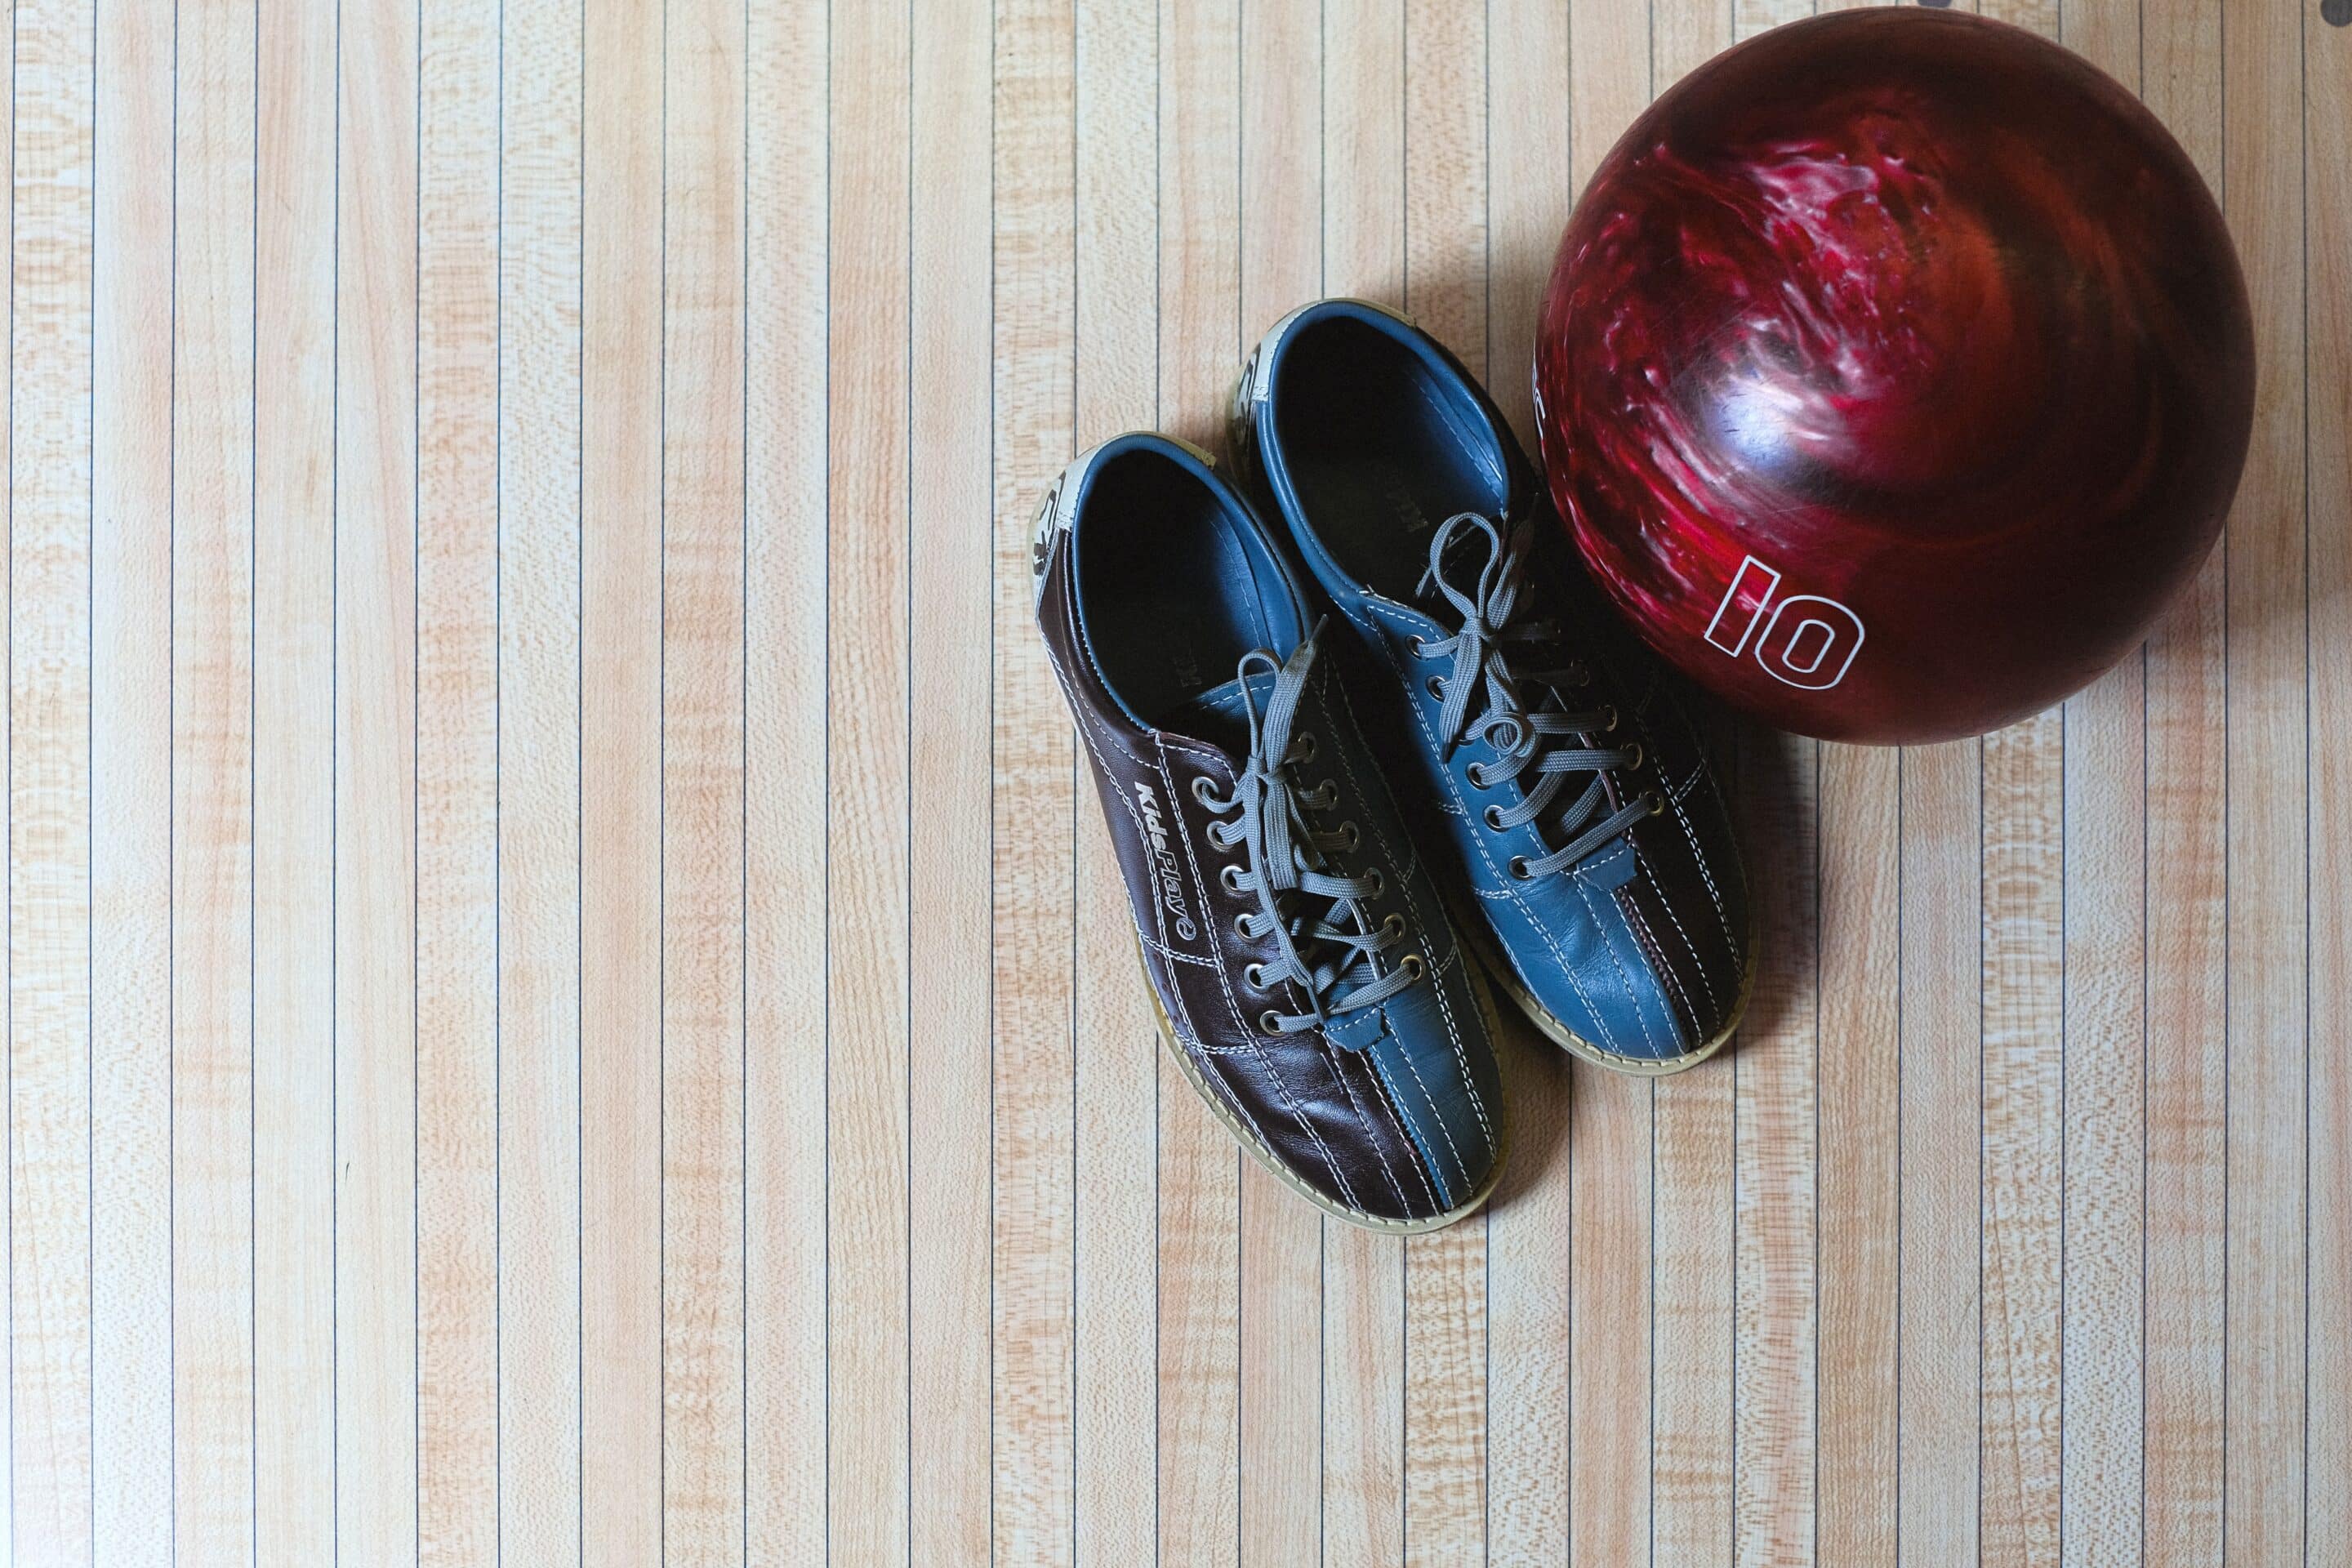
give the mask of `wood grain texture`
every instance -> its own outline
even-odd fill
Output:
[[[746,211],[746,1468],[761,1481],[749,1492],[746,1550],[751,1561],[801,1563],[822,1559],[827,1502],[828,1152],[823,1137],[828,1079],[826,972],[810,957],[824,949],[828,910],[811,890],[824,886],[827,848],[826,781],[809,740],[825,731],[827,622],[809,586],[824,579],[828,554],[826,155],[829,45],[822,6],[801,0],[758,0],[747,7]]]
[[[745,785],[743,224],[744,10],[728,0],[681,0],[665,17],[661,433],[661,770],[662,1552],[666,1561],[697,1564],[739,1561],[744,1555],[747,1500],[744,1319]],[[894,996],[887,980],[866,969],[855,1016],[871,1034]],[[859,1388],[856,1346],[844,1339],[841,1364],[845,1387]],[[842,985],[855,986],[858,952],[841,953]],[[889,1321],[887,1299],[876,1301],[877,1317]]]
[[[417,1555],[420,1542],[418,1189],[419,683],[419,16],[394,9],[343,17],[338,30],[334,497],[334,1230],[335,1552],[339,1561],[387,1563]]]
[[[9,962],[10,1541],[66,1564],[94,1559],[91,1145],[92,556],[94,16],[70,4],[29,6],[15,14],[9,555],[10,654]]]
[[[598,0],[583,16],[581,556],[581,1142],[582,1528],[587,1561],[617,1568],[657,1556],[663,1538],[663,758],[664,595],[652,588],[663,581],[663,225],[645,219],[663,203],[664,60],[657,9]]]
[[[506,815],[505,568],[502,266],[499,9],[462,1],[420,8],[418,48],[436,66],[419,94],[416,262],[416,854],[415,1182],[417,1521],[419,1558],[437,1565],[476,1560],[499,1545],[507,1388],[545,1390],[522,1357],[506,1366],[500,1279],[505,1249],[508,1021],[504,961],[511,913],[524,984],[532,977],[528,922],[555,917],[563,889],[534,902],[503,897],[510,863],[527,878],[541,837]],[[517,1057],[527,1061],[533,1050],[527,1011],[514,1020]],[[554,1155],[547,1129],[525,1147]],[[531,1126],[530,1107],[516,1105],[518,1121]]]
[[[499,1552],[509,1562],[576,1562],[582,1554],[579,1489],[582,1460],[581,1080],[583,787],[581,611],[583,66],[578,13],[550,0],[516,0],[503,7],[495,98],[500,108],[498,173],[497,550],[498,927],[497,1255]]]
[[[337,257],[336,184],[315,176],[336,161],[336,35],[331,17],[299,7],[258,25],[254,233],[253,570],[253,790],[254,834],[252,1194],[255,1290],[252,1314],[256,1563],[297,1568],[332,1557],[336,1512],[334,955],[335,838],[334,474]]]
[[[909,1552],[915,1477],[909,1468],[912,1283],[908,1043],[915,1022],[908,966],[916,911],[908,884],[915,849],[912,751],[919,727],[913,721],[911,574],[909,261],[911,206],[867,200],[865,192],[908,187],[912,82],[908,16],[894,9],[854,7],[836,15],[831,37],[835,78],[905,87],[832,99],[828,440],[831,484],[827,564],[828,1024],[829,1550],[845,1561],[901,1560]],[[960,1415],[949,1389],[928,1401],[927,1436],[941,1436]],[[927,863],[953,856],[953,838],[946,832],[922,834]],[[928,1243],[952,1239],[953,1214],[925,1215]],[[954,1500],[952,1468],[937,1496],[925,1479],[926,1509]],[[952,903],[925,905],[923,918],[955,921]],[[923,1011],[924,1029],[943,1022],[936,1004]]]
[[[198,1557],[229,1544],[246,1519],[175,1497],[172,1478],[183,1447],[236,1475],[247,1425],[226,1319],[243,1328],[237,1274],[251,1254],[230,1259],[247,1185],[242,1167],[228,1169],[246,1131],[236,1077],[245,1068],[236,993],[250,967],[234,962],[242,932],[219,930],[235,901],[239,847],[250,826],[236,821],[238,692],[232,689],[239,630],[228,625],[238,564],[223,559],[235,534],[220,484],[193,486],[208,504],[190,508],[191,559],[220,565],[186,582],[191,610],[203,610],[185,644],[206,658],[187,683],[188,767],[179,767],[179,515],[175,505],[178,341],[171,237],[175,223],[173,12],[156,5],[127,10],[100,39],[100,68],[139,87],[99,100],[94,158],[113,175],[93,192],[89,960],[110,982],[90,989],[89,1138],[91,1531],[96,1560],[167,1563],[181,1534]],[[218,312],[191,311],[208,372],[217,376],[232,364]],[[191,463],[212,478],[237,458],[215,423]],[[174,835],[175,801],[183,783],[200,829]],[[222,157],[192,167],[193,184],[217,183]],[[173,939],[182,925],[191,940],[184,990]],[[202,1349],[183,1363],[176,1352],[184,1322]],[[229,410],[190,397],[192,416],[230,417]],[[174,1081],[186,1066],[186,1146]]]
[[[179,8],[172,352],[172,790],[173,1006],[171,1023],[175,1474],[208,1478],[204,1488],[179,1488],[173,1554],[182,1563],[246,1564],[255,1557],[253,1124],[254,572],[252,421],[254,409],[255,12],[246,5],[218,5]]]
[[[1706,712],[1760,913],[1755,1001],[1725,1058],[1655,1085],[1591,1072],[1505,1020],[1514,1163],[1485,1215],[1410,1243],[1319,1217],[1239,1153],[1160,1049],[1088,771],[1032,626],[1028,541],[1037,497],[1072,454],[1121,429],[1160,426],[1214,447],[1243,353],[1288,308],[1327,291],[1404,306],[1484,372],[1525,435],[1535,311],[1575,188],[1651,95],[1811,1],[921,0],[892,10],[810,0],[432,0],[406,8],[33,3],[12,12],[9,165],[7,1341],[0,1556],[26,1563],[2336,1563],[2352,1549],[2326,1485],[2352,1467],[2352,951],[2343,816],[2352,808],[2352,463],[2339,411],[2352,395],[2352,35],[2298,0],[1981,0],[2115,74],[2172,127],[2224,205],[2252,286],[2262,354],[2255,444],[2225,543],[2132,657],[2062,707],[1979,742],[1895,752],[1793,741]]]

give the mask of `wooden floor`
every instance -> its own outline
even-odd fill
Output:
[[[1718,0],[17,0],[9,97],[6,1557],[15,1563],[2352,1563],[2352,35],[2338,0],[2044,0],[2003,9],[2098,60],[2160,110],[2221,195],[2247,268],[2261,355],[2258,426],[2227,543],[2144,650],[2063,709],[1982,742],[1893,753],[1724,731],[1769,927],[1759,1003],[1729,1058],[1655,1086],[1597,1075],[1514,1037],[1517,1163],[1487,1215],[1412,1242],[1328,1225],[1237,1153],[1155,1047],[1107,845],[1029,619],[1026,525],[1039,489],[1078,447],[1130,426],[1207,436],[1245,344],[1290,305],[1331,291],[1397,300],[1485,369],[1521,416],[1535,298],[1578,183],[1643,102],[1713,51],[1806,7]]]

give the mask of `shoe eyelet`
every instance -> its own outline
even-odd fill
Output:
[[[1482,816],[1486,826],[1491,830],[1498,832],[1506,830],[1505,825],[1500,821],[1501,810],[1499,806],[1490,805],[1485,808]]]
[[[1392,940],[1402,935],[1405,931],[1404,918],[1401,914],[1391,913],[1382,922],[1381,929],[1381,934],[1386,938]]]
[[[1342,837],[1342,848],[1352,853],[1358,848],[1360,843],[1360,833],[1356,824],[1351,820],[1342,823],[1339,831]]]
[[[1465,776],[1472,788],[1482,791],[1489,787],[1483,768],[1474,762],[1465,768]]]
[[[1590,667],[1580,660],[1571,662],[1569,673],[1570,687],[1580,689],[1591,684],[1592,678]]]
[[[1643,765],[1644,755],[1643,748],[1637,741],[1625,746],[1626,759],[1621,765],[1621,771],[1629,772],[1639,771]]]
[[[1433,676],[1425,681],[1425,689],[1431,697],[1441,701],[1444,700],[1444,681],[1441,678]]]
[[[1417,982],[1426,973],[1426,966],[1419,954],[1406,954],[1399,961],[1399,968],[1410,980]]]
[[[1385,879],[1382,871],[1376,868],[1370,872],[1372,882],[1372,888],[1369,897],[1374,900],[1381,897],[1385,889]]]
[[[1211,780],[1205,775],[1198,775],[1192,781],[1192,791],[1196,800],[1211,810],[1219,810],[1217,803],[1212,798],[1214,787]]]
[[[1295,743],[1302,748],[1297,760],[1301,765],[1314,761],[1318,751],[1317,740],[1313,733],[1309,732],[1299,736]]]
[[[1268,1036],[1276,1036],[1282,1033],[1277,1014],[1271,1008],[1262,1013],[1258,1022],[1261,1032]]]
[[[1644,792],[1641,799],[1652,816],[1662,815],[1665,809],[1665,801],[1661,793],[1653,789]]]
[[[1424,641],[1418,634],[1408,637],[1408,650],[1416,658],[1424,657]]]
[[[1240,868],[1234,864],[1228,863],[1221,868],[1220,879],[1222,885],[1228,893],[1238,894],[1243,890],[1239,884]]]
[[[1617,708],[1612,704],[1603,704],[1601,710],[1605,717],[1601,729],[1603,732],[1613,732],[1619,727],[1620,718]]]
[[[1508,873],[1514,879],[1528,880],[1530,875],[1528,859],[1522,856],[1513,856],[1508,864]]]
[[[1232,925],[1235,935],[1244,941],[1255,941],[1255,934],[1250,925],[1252,916],[1246,911],[1235,916]]]
[[[1265,989],[1263,966],[1256,963],[1252,963],[1244,967],[1244,973],[1246,984],[1253,989]]]

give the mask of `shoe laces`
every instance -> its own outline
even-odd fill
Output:
[[[1474,740],[1489,749],[1493,757],[1471,763],[1468,777],[1475,789],[1517,779],[1521,795],[1516,805],[1487,807],[1484,821],[1496,831],[1537,822],[1543,855],[1513,858],[1510,874],[1524,880],[1568,869],[1664,805],[1657,792],[1648,790],[1610,811],[1604,773],[1640,765],[1639,745],[1593,745],[1587,739],[1615,730],[1619,718],[1611,705],[1571,710],[1563,693],[1590,684],[1590,671],[1578,660],[1558,668],[1535,668],[1529,656],[1562,640],[1559,623],[1518,615],[1533,527],[1525,517],[1514,523],[1465,511],[1444,521],[1432,539],[1429,564],[1415,592],[1424,597],[1433,586],[1459,617],[1459,631],[1442,641],[1413,640],[1412,652],[1423,660],[1453,660],[1450,673],[1431,682],[1443,705],[1437,726],[1446,756]],[[1484,536],[1487,550],[1473,587],[1466,591],[1445,575],[1448,546],[1474,531]],[[1569,780],[1589,774],[1585,789],[1569,798]],[[1542,688],[1532,705],[1523,699],[1522,687]]]
[[[1322,629],[1320,623],[1284,662],[1262,648],[1244,655],[1237,668],[1250,736],[1247,760],[1230,794],[1220,796],[1206,778],[1195,782],[1196,797],[1222,818],[1238,811],[1237,819],[1211,824],[1208,840],[1222,852],[1242,846],[1247,869],[1228,865],[1223,873],[1228,889],[1256,894],[1257,909],[1237,917],[1236,929],[1246,941],[1273,935],[1276,958],[1255,967],[1253,982],[1293,981],[1309,999],[1306,1012],[1266,1011],[1259,1021],[1265,1032],[1286,1034],[1326,1025],[1332,1017],[1377,1005],[1420,980],[1426,967],[1415,954],[1384,966],[1378,956],[1405,937],[1405,922],[1396,914],[1376,923],[1368,903],[1382,890],[1381,872],[1344,875],[1337,857],[1358,847],[1360,833],[1351,821],[1327,829],[1318,819],[1338,804],[1338,785],[1328,778],[1311,788],[1302,787],[1297,772],[1316,755],[1315,736],[1292,731]],[[1267,671],[1276,676],[1263,714],[1252,692],[1251,677]]]

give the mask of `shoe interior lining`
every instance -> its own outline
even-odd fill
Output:
[[[1289,345],[1281,361],[1277,437],[1300,509],[1343,573],[1389,598],[1410,601],[1425,565],[1434,526],[1460,511],[1497,512],[1505,502],[1498,476],[1475,455],[1490,449],[1493,438],[1482,412],[1404,342],[1362,321],[1342,318],[1315,324],[1312,340]]]
[[[1160,455],[1147,450],[1113,457],[1093,480],[1083,504],[1090,524],[1082,530],[1076,559],[1087,636],[1107,684],[1133,719],[1158,729],[1208,691],[1233,682],[1241,656],[1258,647],[1286,658],[1302,634],[1276,566],[1209,485]]]

